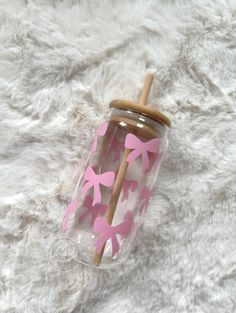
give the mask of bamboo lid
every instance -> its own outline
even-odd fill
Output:
[[[171,126],[171,122],[170,119],[158,110],[155,108],[147,106],[142,105],[142,106],[138,103],[126,100],[113,100],[109,105],[110,108],[115,108],[125,110],[129,110],[133,112],[138,113],[142,115],[146,116],[158,122],[162,122],[163,123],[169,127]]]
[[[143,89],[140,96],[139,102],[134,102],[126,100],[113,100],[109,105],[110,108],[113,108],[125,110],[129,110],[136,113],[146,116],[158,122],[161,122],[169,127],[171,126],[171,122],[169,118],[162,113],[157,109],[152,107],[147,106],[147,101],[150,90],[153,80],[154,76],[152,74],[148,74],[146,77],[144,84]]]

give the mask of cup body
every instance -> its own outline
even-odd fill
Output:
[[[82,263],[101,268],[108,268],[125,260],[129,254],[138,228],[142,222],[162,161],[168,145],[168,127],[143,115],[126,110],[112,109],[110,119],[102,123],[96,131],[86,164],[75,189],[74,196],[65,211],[61,229],[63,234],[73,239],[78,245],[78,258]]]

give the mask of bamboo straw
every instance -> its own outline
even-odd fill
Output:
[[[109,207],[105,216],[107,223],[111,225],[112,223],[116,208],[121,190],[125,176],[128,167],[128,163],[126,160],[130,152],[130,150],[125,148],[124,152],[116,178],[112,191],[111,198],[110,197]],[[139,105],[147,105],[147,101],[152,84],[154,76],[151,74],[147,74],[146,78],[145,79],[144,84],[139,100]],[[105,247],[105,243],[100,253],[95,253],[94,258],[94,264],[98,266],[100,265],[104,251]]]
[[[142,89],[139,101],[139,105],[147,105],[147,102],[150,91],[153,81],[154,77],[153,74],[148,73],[146,77],[144,83],[143,89]]]

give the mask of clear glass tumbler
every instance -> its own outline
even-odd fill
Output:
[[[62,231],[78,244],[78,257],[81,262],[96,267],[107,268],[120,263],[129,255],[136,232],[148,205],[162,160],[168,145],[167,135],[170,125],[169,119],[156,109],[143,105],[123,100],[115,100],[110,103],[111,113],[110,119],[102,123],[96,131],[95,135],[84,170],[77,184],[74,197],[66,209],[62,224]]]

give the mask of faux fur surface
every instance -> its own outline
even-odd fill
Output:
[[[138,1],[18,1],[0,0],[0,9],[0,235],[0,312],[61,313],[78,312],[101,313],[147,313],[151,312],[172,313],[225,313],[236,312],[236,67],[236,0],[192,1],[188,0]],[[110,271],[96,271],[78,264],[68,271],[57,271],[48,261],[48,252],[56,237],[66,203],[71,196],[78,171],[84,162],[94,129],[109,114],[108,103],[114,98],[135,99],[140,89],[147,70],[155,71],[155,81],[150,100],[172,119],[169,150],[162,167],[142,230],[139,234],[130,258],[127,263]]]

